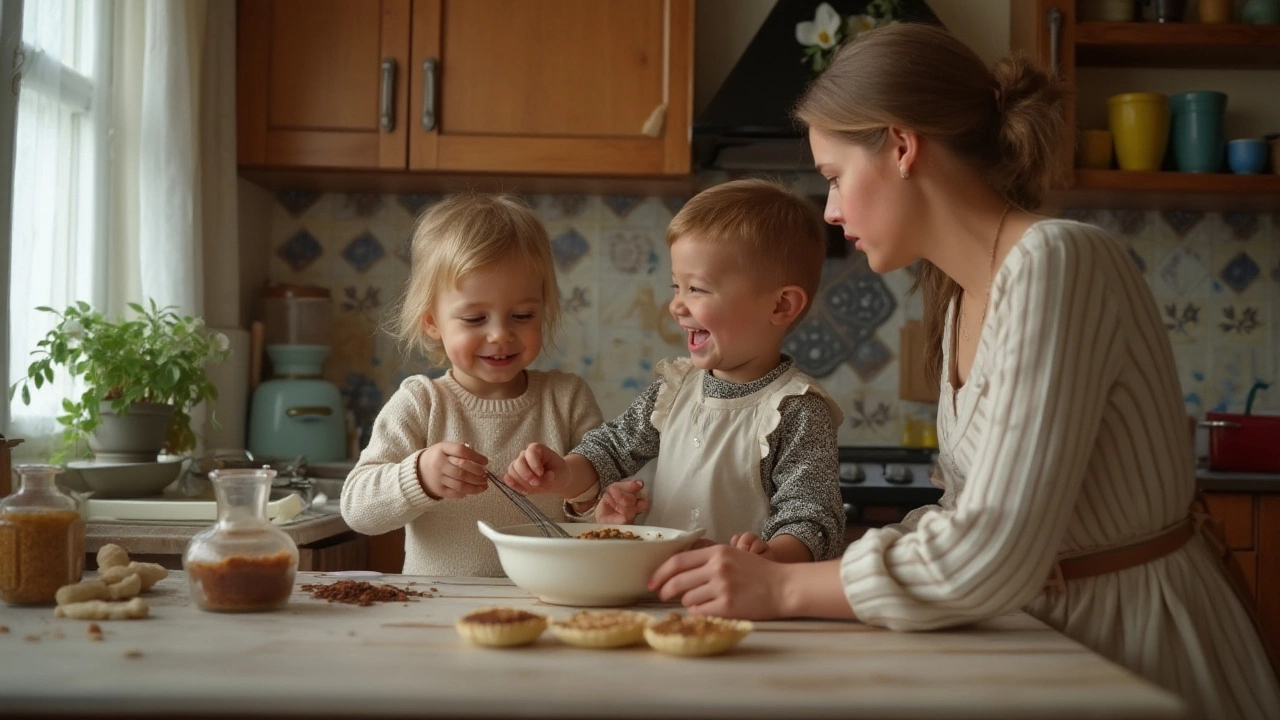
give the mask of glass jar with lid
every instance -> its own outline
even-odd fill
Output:
[[[270,610],[285,606],[293,590],[299,555],[295,542],[284,532],[269,522],[266,516],[266,505],[275,471],[268,468],[254,469],[218,469],[209,473],[217,501],[218,517],[214,525],[194,536],[184,552],[183,565],[188,577],[191,596],[202,610],[220,612],[249,612]]]
[[[11,605],[54,604],[59,587],[78,582],[82,576],[85,554],[85,525],[76,499],[56,486],[55,478],[62,468],[54,465],[24,464],[14,468],[20,479],[19,490],[0,501],[0,599]]]

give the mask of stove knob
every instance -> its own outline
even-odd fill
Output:
[[[841,463],[839,467],[839,480],[844,483],[849,484],[858,484],[865,480],[865,472],[860,464],[852,463]]]
[[[912,472],[907,466],[899,464],[889,464],[885,466],[885,481],[892,484],[904,485],[912,483]]]

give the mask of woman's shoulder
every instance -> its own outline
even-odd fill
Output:
[[[1049,269],[1057,269],[1070,273],[1073,269],[1084,267],[1098,269],[1129,260],[1124,246],[1105,230],[1093,225],[1066,219],[1045,219],[1032,224],[1010,251],[1002,263],[998,275],[1038,274]]]

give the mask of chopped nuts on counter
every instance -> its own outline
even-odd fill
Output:
[[[87,627],[87,633],[91,641],[102,641],[104,638],[102,628],[95,622],[90,622]]]
[[[432,597],[430,594],[410,589],[402,589],[389,585],[376,585],[363,581],[342,580],[331,584],[301,584],[301,590],[311,593],[313,599],[324,599],[331,603],[335,602],[368,606],[376,602],[405,602],[411,597]]]

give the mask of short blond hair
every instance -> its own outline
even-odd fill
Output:
[[[560,299],[549,237],[544,227],[530,208],[517,198],[507,195],[459,194],[438,202],[420,216],[411,234],[411,272],[399,310],[396,336],[407,349],[421,351],[432,363],[442,364],[446,359],[441,342],[426,335],[424,316],[433,311],[442,289],[454,287],[468,274],[500,263],[513,262],[542,278],[543,307],[542,326],[545,345],[552,345],[559,326]]]
[[[756,274],[759,281],[771,288],[792,285],[801,287],[807,295],[807,303],[795,322],[803,318],[814,301],[821,279],[821,273],[826,253],[826,227],[818,206],[812,201],[791,191],[779,183],[763,179],[742,179],[711,187],[690,199],[675,216],[668,227],[666,237],[668,246],[683,238],[704,242],[730,245],[739,250],[744,267]]]

